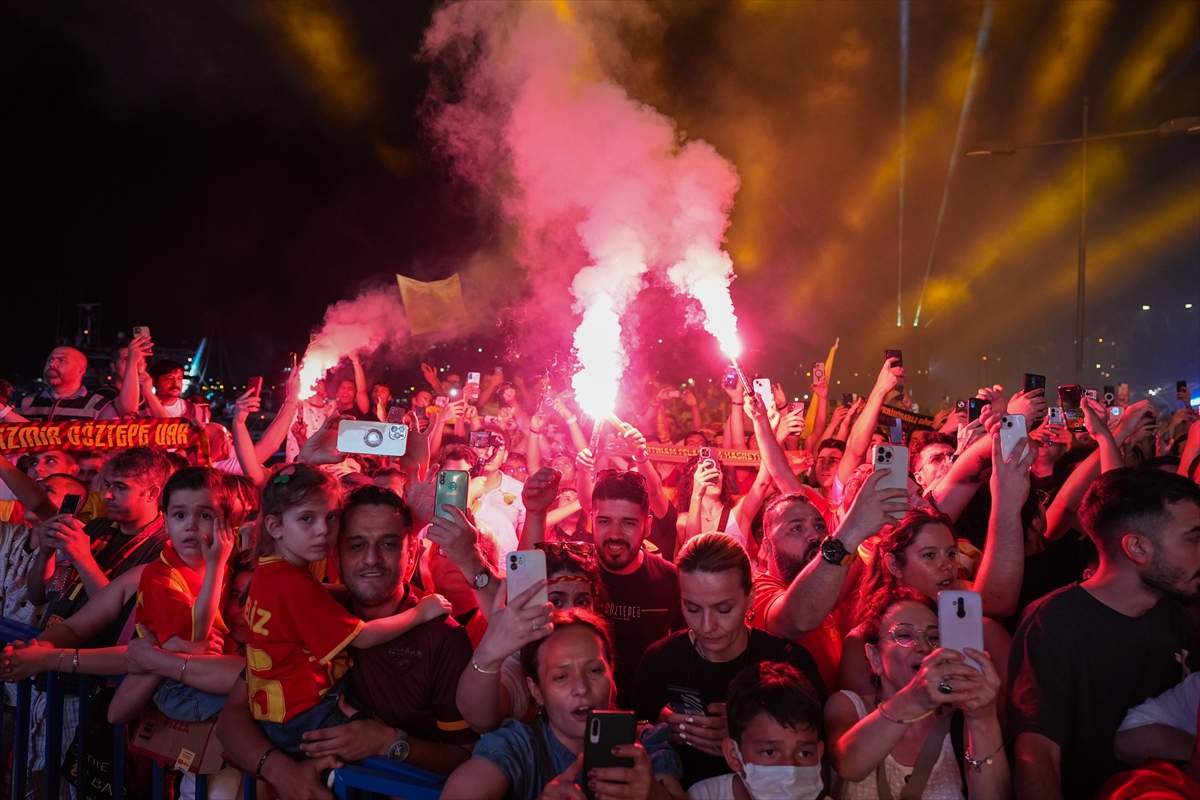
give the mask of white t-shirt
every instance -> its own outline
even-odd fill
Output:
[[[479,509],[475,512],[477,517],[484,507],[493,509],[507,519],[516,535],[523,529],[526,513],[522,498],[523,484],[505,473],[500,473],[501,478],[500,483],[496,489],[486,492],[478,498]],[[504,542],[501,536],[502,548]]]
[[[1200,706],[1200,672],[1195,672],[1173,688],[1156,697],[1151,698],[1129,710],[1118,730],[1123,731],[1152,724],[1163,724],[1186,732],[1194,736],[1197,732],[1197,710]]]

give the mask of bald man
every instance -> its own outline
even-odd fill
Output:
[[[86,356],[77,349],[63,346],[54,348],[48,357],[43,372],[43,381],[46,387],[40,393],[28,395],[22,400],[18,413],[31,421],[39,421],[112,418],[116,416],[107,397],[88,391],[82,382],[88,365]]]

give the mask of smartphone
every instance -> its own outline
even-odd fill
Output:
[[[895,363],[890,366],[895,367],[903,367],[902,351],[897,349],[897,350],[888,349],[884,351],[884,359],[885,363],[892,358],[896,359]]]
[[[968,422],[974,421],[980,418],[983,407],[988,403],[984,399],[976,397],[967,399]]]
[[[826,375],[826,364],[823,362],[815,362],[812,367],[812,381],[814,385],[824,382]]]
[[[290,353],[291,370],[294,371],[298,368],[298,355],[294,352]]]
[[[890,419],[889,426],[889,441],[894,445],[902,445],[904,441],[903,421],[899,417]]]
[[[1083,395],[1082,388],[1077,384],[1058,386],[1058,393],[1059,405],[1062,409],[1068,430],[1075,432],[1083,432],[1085,429],[1081,404]]]
[[[1098,401],[1099,397],[1099,394],[1097,390],[1092,388],[1087,388],[1084,393],[1086,397],[1094,401]]]
[[[606,767],[633,767],[633,759],[613,756],[612,749],[617,745],[634,743],[636,735],[636,714],[631,711],[601,711],[593,710],[588,713],[585,725],[585,736],[582,775],[586,776],[592,769]],[[595,800],[595,794],[588,786],[589,781],[584,780],[584,791],[589,800]]]
[[[57,513],[60,514],[75,515],[77,512],[82,502],[84,496],[76,494],[69,494],[64,497]]]
[[[255,376],[249,378],[247,382],[247,390],[251,392],[251,396],[260,396],[263,382],[262,376]]]
[[[452,386],[448,390],[448,394],[451,399],[457,399],[461,395],[461,391],[458,387]]]
[[[404,455],[406,451],[408,427],[402,424],[385,423],[345,419],[338,422],[337,450],[342,453],[356,453],[383,457],[384,456],[396,457]]]
[[[480,383],[480,373],[476,372],[467,372],[467,383],[479,385]]]
[[[706,716],[708,713],[697,690],[690,688],[668,685],[667,690],[670,705],[674,713]]]
[[[1047,424],[1058,425],[1066,425],[1063,409],[1057,406],[1049,407],[1048,408]]]
[[[1027,424],[1024,416],[1018,414],[1010,415],[1006,414],[1001,416],[999,433],[1003,459],[1008,462],[1019,440],[1027,436]],[[1024,451],[1020,456],[1024,458]]]
[[[958,413],[964,414],[968,413],[968,405],[966,400],[960,400],[956,401],[955,408],[955,412]]]
[[[434,406],[441,407],[445,407],[448,403],[448,398],[444,396],[438,396],[434,397],[433,402]]]
[[[718,469],[718,463],[716,459],[713,455],[713,450],[709,447],[701,447],[699,450],[699,466],[706,466],[712,469]]]
[[[842,406],[848,408],[853,405],[854,397],[852,393],[843,393],[842,398]]]
[[[731,366],[726,368],[722,378],[722,387],[727,390],[731,390],[735,388],[740,380],[737,370]]]
[[[435,515],[448,519],[453,519],[451,514],[443,510],[443,505],[456,506],[465,513],[467,506],[467,499],[469,479],[469,475],[466,471],[450,470],[440,470],[437,475],[437,483],[435,499]]]
[[[1116,396],[1115,386],[1103,386],[1103,399],[1106,406],[1112,406],[1115,404]]]
[[[518,550],[509,553],[506,559],[506,569],[507,603],[511,604],[515,597],[526,591],[539,581],[545,581],[547,576],[545,553],[540,550]],[[543,586],[541,590],[535,595],[532,602],[536,605],[549,603],[547,587]]]
[[[471,431],[468,434],[468,447],[479,449],[498,448],[503,447],[503,441],[501,437],[493,431],[485,430]]]
[[[150,336],[150,330],[148,326],[134,326],[132,329],[133,337],[136,338],[143,335]]]
[[[898,445],[877,445],[873,447],[872,458],[873,471],[887,470],[888,474],[879,480],[876,488],[887,489],[907,489],[909,452],[907,447]],[[898,519],[902,519],[906,512],[889,512]]]
[[[406,411],[404,406],[394,404],[389,407],[386,416],[386,422],[391,423],[399,423],[403,422]]]
[[[759,396],[763,403],[765,408],[769,409],[775,407],[774,394],[770,378],[758,378],[753,381],[753,389],[755,394]]]
[[[945,590],[938,593],[938,613],[940,644],[942,648],[954,650],[965,655],[966,647],[984,652],[982,602],[980,593],[972,591]],[[982,672],[981,664],[968,656],[965,662]]]
[[[1181,380],[1176,382],[1176,397],[1180,400],[1188,401],[1190,397],[1186,380]]]
[[[1045,390],[1046,386],[1046,376],[1034,374],[1026,373],[1023,376],[1023,392],[1027,393],[1039,389]]]

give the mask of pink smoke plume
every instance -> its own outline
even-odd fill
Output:
[[[407,341],[410,337],[407,321],[397,288],[392,284],[366,290],[354,299],[338,302],[327,309],[322,325],[312,339],[300,365],[301,396],[303,400],[312,396],[316,382],[320,380],[344,358],[354,353],[365,354],[376,350],[385,343],[397,344]]]
[[[620,318],[651,270],[664,276],[679,293],[697,298],[703,311],[701,322],[726,349],[736,350],[736,321],[729,292],[733,264],[721,248],[738,180],[735,168],[704,141],[683,144],[672,119],[633,99],[602,70],[596,49],[612,47],[610,38],[595,35],[604,14],[629,12],[628,4],[508,2],[496,3],[456,2],[438,9],[425,39],[424,54],[435,63],[428,124],[459,172],[494,198],[520,231],[519,258],[536,281],[562,280],[561,261],[579,264],[570,282],[574,311],[582,317],[573,339],[581,369],[574,379],[577,398],[586,412],[598,419],[612,410],[619,380],[629,359],[621,343]],[[572,232],[582,257],[562,259],[561,250],[547,248],[546,242],[562,243],[564,230]]]

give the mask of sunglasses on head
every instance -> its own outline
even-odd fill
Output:
[[[560,542],[539,542],[534,544],[535,548],[545,553],[552,555],[560,555],[566,552],[584,558],[589,558],[594,554],[595,550],[594,544],[583,542],[570,541]]]

